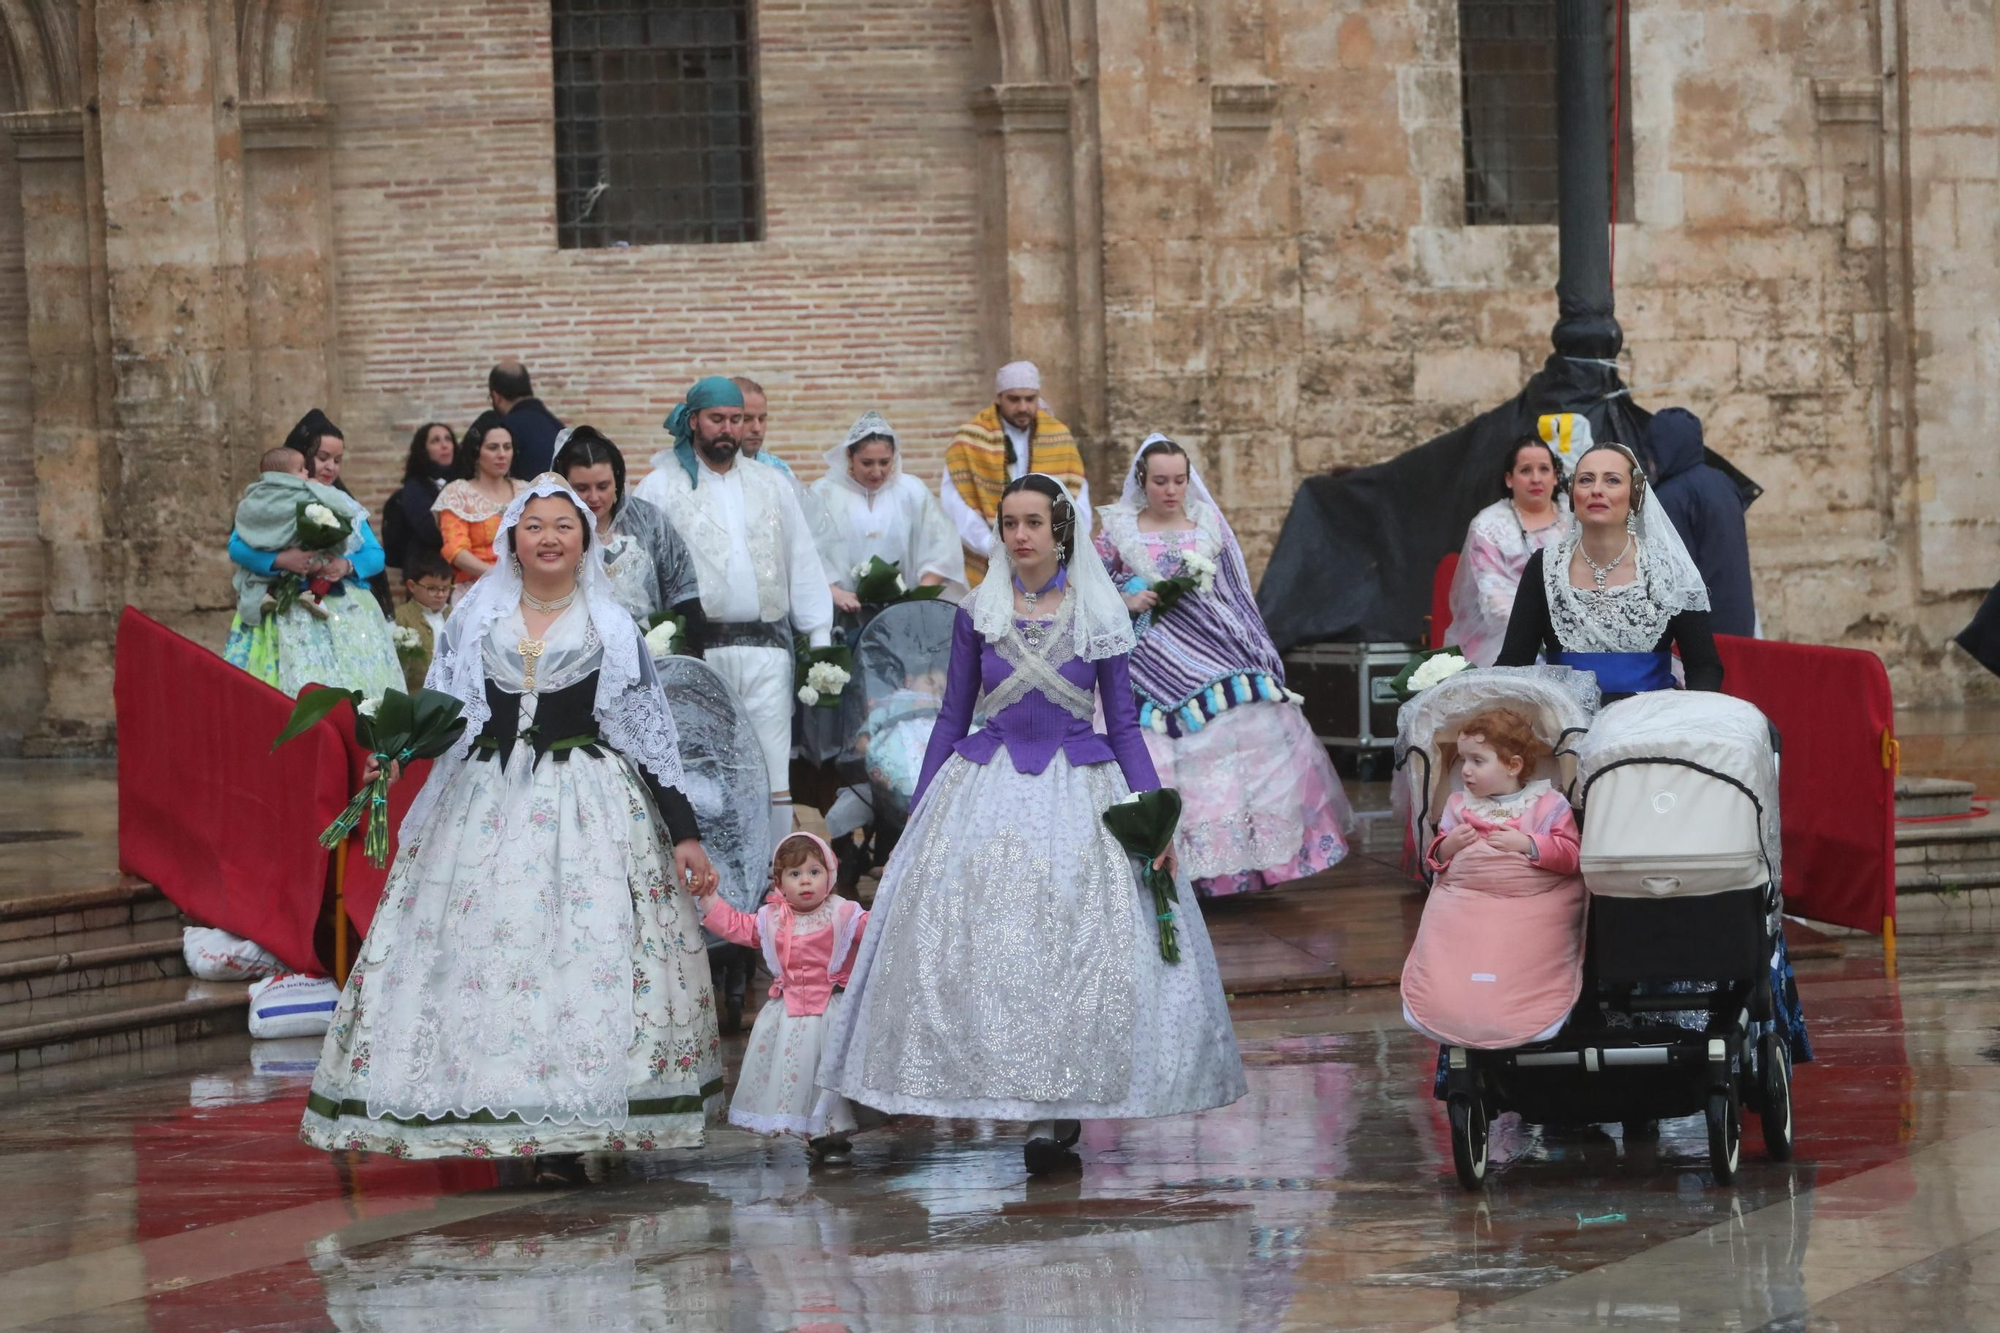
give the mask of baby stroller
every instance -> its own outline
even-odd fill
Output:
[[[1701,1113],[1707,1117],[1711,1170],[1718,1185],[1730,1183],[1740,1159],[1741,1113],[1745,1103],[1760,1114],[1768,1152],[1780,1161],[1791,1155],[1790,1064],[1786,1039],[1775,1020],[1772,972],[1780,925],[1776,737],[1761,713],[1748,703],[1717,694],[1667,691],[1640,695],[1605,708],[1561,758],[1574,766],[1573,801],[1582,808],[1582,872],[1590,896],[1582,995],[1565,1026],[1550,1040],[1501,1051],[1446,1047],[1440,1094],[1447,1103],[1456,1173],[1465,1189],[1479,1189],[1486,1178],[1488,1124],[1509,1109],[1531,1123],[1622,1123],[1629,1140],[1654,1121]],[[1434,750],[1453,733],[1435,705],[1425,706],[1431,691],[1406,706],[1413,742]]]
[[[932,728],[941,708],[957,607],[937,599],[897,603],[877,613],[860,633],[855,649],[855,676],[843,700],[843,712],[856,700],[856,716],[835,768],[847,791],[866,803],[870,841],[849,854],[844,837],[835,845],[844,862],[844,883],[872,865],[884,865],[906,822]]]

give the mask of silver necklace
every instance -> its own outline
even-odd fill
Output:
[[[578,590],[573,587],[570,592],[558,598],[545,601],[536,597],[524,589],[521,595],[523,604],[536,612],[546,614],[561,611],[573,603]]]
[[[1628,536],[1627,542],[1617,557],[1607,565],[1600,566],[1590,556],[1581,542],[1578,543],[1577,551],[1591,571],[1595,582],[1595,591],[1602,592],[1607,590],[1607,577],[1618,568],[1633,548],[1633,539]]]

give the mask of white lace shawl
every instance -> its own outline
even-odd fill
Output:
[[[468,760],[472,746],[490,716],[485,690],[487,637],[519,609],[523,586],[514,555],[513,533],[529,500],[561,494],[589,513],[563,478],[547,472],[518,494],[505,511],[495,541],[494,568],[477,580],[447,622],[425,681],[426,688],[448,693],[462,702],[467,726],[458,744],[438,761],[402,824],[401,836],[406,842],[422,829],[440,794]],[[601,544],[593,537],[582,564],[578,596],[602,649],[593,713],[607,745],[646,769],[662,787],[681,787],[683,780],[676,728],[637,622],[617,601],[602,558]]]
[[[1101,561],[1090,548],[1088,534],[1082,531],[1079,517],[1075,557],[1066,565],[1065,603],[1075,603],[1074,612],[1060,631],[1071,638],[1071,652],[1076,657],[1090,662],[1130,653],[1136,642],[1130,613]],[[995,521],[988,574],[971,596],[970,608],[975,629],[989,642],[997,644],[1015,631],[1015,573],[1010,553]],[[1060,481],[1049,477],[1067,498],[1070,494]]]
[[[1543,552],[1543,576],[1551,625],[1558,643],[1568,652],[1652,652],[1666,632],[1669,620],[1686,610],[1708,611],[1710,604],[1706,586],[1670,519],[1662,513],[1656,497],[1649,494],[1640,512],[1633,540],[1637,576],[1631,584],[1585,590],[1571,586],[1569,568],[1583,532],[1579,521],[1563,539]]]

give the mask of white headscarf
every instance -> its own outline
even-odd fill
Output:
[[[1125,473],[1119,503],[1141,511],[1147,507],[1143,476],[1138,471],[1139,460],[1151,446],[1157,443],[1175,444],[1171,437],[1157,431],[1148,435],[1135,451]],[[1194,464],[1193,459],[1188,457],[1188,496],[1213,512],[1220,512]],[[1196,517],[1194,513],[1195,505],[1185,503],[1191,517]]]
[[[1633,518],[1634,555],[1638,576],[1633,584],[1610,587],[1603,592],[1574,588],[1568,570],[1583,533],[1581,514],[1567,536],[1543,553],[1543,575],[1552,629],[1564,650],[1574,652],[1653,652],[1674,616],[1689,610],[1706,611],[1711,608],[1706,585],[1670,518],[1648,486]],[[1645,481],[1645,473],[1631,450],[1613,442],[1592,444],[1591,451],[1611,450],[1626,457],[1636,483]]]
[[[1022,360],[1009,363],[996,372],[994,393],[996,397],[1001,393],[1018,390],[1035,391],[1038,395],[1041,387],[1039,370],[1032,361]]]
[[[1131,652],[1136,642],[1130,612],[1080,529],[1075,535],[1076,551],[1066,567],[1065,599],[1075,607],[1071,620],[1074,656],[1091,662]],[[1015,573],[1009,548],[1001,536],[997,518],[993,530],[993,548],[985,578],[973,594],[970,607],[975,628],[988,642],[997,642],[1016,631]],[[1074,509],[1074,501],[1061,481],[1042,473],[1030,473],[1052,482]]]
[[[1148,504],[1138,462],[1155,443],[1177,443],[1161,432],[1152,432],[1135,451],[1125,474],[1120,500],[1100,512],[1101,526],[1126,567],[1153,584],[1162,576],[1137,530],[1137,516],[1145,511]],[[1209,558],[1234,562],[1245,590],[1253,588],[1241,552],[1190,454],[1186,459],[1188,466],[1188,487],[1182,508],[1199,533],[1202,553]]]
[[[495,565],[473,584],[446,623],[425,682],[426,688],[448,693],[462,702],[467,726],[459,743],[439,761],[405,819],[401,834],[406,840],[422,829],[438,795],[466,761],[475,740],[491,716],[485,689],[484,646],[491,628],[519,608],[524,587],[514,548],[514,534],[528,501],[560,495],[576,505],[589,524],[589,510],[561,476],[545,472],[515,497],[504,512],[494,541]],[[679,787],[683,782],[676,728],[636,621],[617,601],[602,556],[602,543],[592,535],[582,560],[577,594],[603,647],[593,711],[607,745],[643,767],[664,787]]]
[[[843,440],[824,454],[828,475],[858,491],[863,489],[853,479],[849,467],[852,451],[864,441],[876,437],[885,438],[892,448],[892,466],[877,494],[891,489],[902,470],[899,439],[896,432],[879,412],[870,410],[857,419]]]

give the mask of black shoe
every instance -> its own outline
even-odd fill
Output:
[[[862,876],[869,867],[872,855],[865,840],[858,843],[851,837],[837,839],[833,844],[838,865],[835,882],[836,891],[846,896],[852,896]]]
[[[1081,1125],[1080,1120],[1055,1120],[1053,1124],[1058,1145],[1064,1148],[1071,1148],[1079,1141]]]
[[[845,1135],[836,1134],[816,1137],[809,1140],[808,1147],[809,1155],[816,1163],[826,1165],[841,1165],[850,1163],[852,1158],[851,1144]]]
[[[1044,1176],[1081,1168],[1078,1157],[1053,1138],[1037,1137],[1027,1141],[1024,1147],[1024,1162],[1027,1172],[1032,1176]]]

